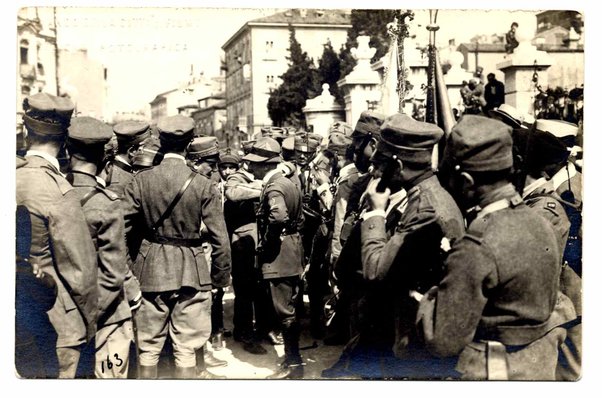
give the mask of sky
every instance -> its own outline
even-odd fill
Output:
[[[56,7],[59,48],[87,49],[90,57],[99,61],[108,68],[109,100],[113,109],[133,111],[147,107],[149,102],[159,93],[175,88],[187,79],[192,69],[196,75],[202,71],[207,76],[215,76],[219,74],[221,46],[248,21],[284,10],[272,8],[181,8],[133,7],[128,8]],[[437,21],[441,28],[437,33],[437,42],[445,46],[450,38],[456,38],[456,44],[468,41],[477,34],[504,34],[514,20],[528,31],[535,31],[535,12],[501,10],[497,11],[477,10],[468,11],[450,10],[440,10]],[[429,11],[416,9],[414,22],[411,31],[423,44],[429,40],[426,26],[429,22]]]

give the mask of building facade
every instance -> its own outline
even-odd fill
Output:
[[[18,60],[19,66],[17,80],[18,84],[17,95],[17,132],[22,132],[23,127],[21,118],[23,101],[27,96],[42,92],[57,95],[57,57],[56,28],[55,28],[52,8],[43,8],[29,7],[19,9],[17,20]]]
[[[202,135],[215,136],[220,143],[220,147],[225,147],[236,144],[231,141],[232,137],[226,134],[226,114],[225,93],[222,92],[215,95],[209,96],[198,100],[198,109],[191,114],[195,122],[195,135]]]
[[[323,52],[323,45],[329,41],[336,50],[346,42],[347,30],[351,27],[349,13],[343,10],[291,9],[263,18],[250,21],[243,25],[222,47],[225,53],[226,75],[226,94],[227,130],[236,135],[241,135],[241,140],[247,139],[263,127],[273,124],[268,114],[267,105],[270,93],[282,83],[279,77],[288,69],[289,25],[295,29],[295,35],[302,48],[316,63]]]

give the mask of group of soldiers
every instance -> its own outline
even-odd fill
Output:
[[[90,117],[72,117],[74,106],[68,99],[41,93],[24,100],[24,124],[27,130],[28,152],[17,160],[17,276],[16,367],[20,376],[73,378],[79,373],[87,346],[93,345],[93,376],[100,378],[127,377],[134,358],[137,378],[157,379],[159,359],[170,341],[175,378],[219,378],[207,368],[228,365],[210,354],[209,343],[222,344],[224,289],[231,286],[234,293],[233,338],[252,354],[267,354],[261,343],[284,344],[284,361],[270,379],[303,379],[305,365],[299,345],[305,311],[303,296],[309,297],[310,334],[326,344],[344,345],[340,360],[321,373],[324,378],[574,380],[580,376],[581,332],[581,159],[575,143],[578,127],[566,122],[542,119],[528,126],[517,110],[505,104],[487,116],[463,115],[447,137],[437,125],[414,120],[401,112],[386,117],[370,110],[362,113],[355,126],[336,121],[325,136],[268,126],[239,149],[219,147],[216,137],[195,136],[193,119],[180,115],[163,118],[154,129],[144,122],[123,122],[111,126]],[[57,159],[65,152],[69,164],[62,168]]]

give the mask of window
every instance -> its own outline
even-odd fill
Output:
[[[22,85],[21,90],[22,95],[28,96],[30,93],[31,92],[31,88],[28,86],[23,86]]]
[[[28,64],[28,54],[29,44],[27,40],[21,40],[20,47],[20,63],[23,64]]]
[[[40,76],[44,76],[45,73],[43,64],[41,63],[37,63],[37,69],[38,73]]]

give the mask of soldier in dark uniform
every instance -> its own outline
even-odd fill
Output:
[[[469,222],[467,232],[453,247],[446,261],[446,275],[438,286],[431,289],[422,299],[419,320],[424,327],[424,335],[430,350],[438,356],[460,356],[456,368],[464,379],[554,380],[559,346],[565,338],[566,330],[560,326],[576,318],[571,301],[559,291],[560,258],[557,238],[551,225],[533,209],[527,207],[509,180],[513,163],[511,129],[501,122],[479,116],[467,115],[452,129],[443,158],[453,169],[449,186]]]
[[[138,327],[138,340],[140,352],[140,378],[156,378],[159,357],[168,333],[172,342],[177,378],[209,377],[208,371],[197,360],[202,361],[203,356],[195,353],[202,350],[211,333],[211,287],[227,287],[230,282],[230,248],[218,192],[210,180],[188,168],[184,154],[193,137],[194,123],[191,118],[179,115],[160,119],[158,126],[164,158],[160,165],[137,174],[125,189],[125,209],[126,233],[145,236],[132,270],[140,283],[143,294],[142,305],[135,316]],[[212,247],[212,260],[210,269],[204,256],[201,238],[201,222],[207,227],[204,232]],[[197,374],[197,365],[201,373]]]
[[[262,333],[266,335],[272,328],[268,326],[265,317],[272,305],[268,295],[262,292],[260,285],[261,275],[256,265],[257,228],[256,219],[256,211],[263,185],[261,180],[255,179],[253,175],[243,168],[238,167],[241,160],[232,150],[229,154],[220,154],[220,170],[231,164],[230,169],[237,168],[235,172],[226,176],[224,187],[225,200],[224,205],[224,214],[231,244],[232,258],[232,285],[234,292],[233,336],[235,340],[242,343],[245,351],[258,355],[266,354],[267,350],[259,344],[254,327],[254,318],[258,334]]]
[[[300,193],[293,183],[282,174],[276,167],[281,160],[280,147],[276,141],[268,137],[261,137],[253,146],[251,152],[242,159],[249,161],[249,168],[256,178],[264,180],[264,187],[261,195],[258,216],[258,233],[260,241],[258,252],[258,261],[261,266],[263,278],[269,282],[273,305],[283,330],[285,358],[279,371],[269,378],[301,378],[303,374],[303,364],[299,349],[300,328],[296,316],[295,308],[300,287],[303,268],[303,248],[299,231],[303,223],[302,203]]]
[[[375,177],[389,178],[385,192],[377,192],[378,179],[370,184],[366,192],[368,205],[362,217],[361,233],[363,277],[370,282],[370,288],[389,292],[393,295],[384,299],[394,302],[395,333],[394,354],[403,360],[392,370],[394,377],[444,377],[448,375],[445,370],[430,366],[428,375],[418,366],[426,361],[432,363],[432,359],[424,355],[425,351],[415,332],[415,320],[419,297],[440,281],[444,271],[443,262],[450,246],[464,234],[464,222],[462,214],[451,196],[440,184],[432,169],[431,161],[433,149],[443,135],[443,131],[434,124],[417,121],[406,115],[399,113],[386,118],[381,128],[381,138],[372,157]],[[392,212],[402,212],[397,224],[386,224],[386,215]],[[391,195],[404,190],[401,201],[390,200]]]
[[[27,163],[16,170],[16,201],[18,206],[24,206],[30,213],[32,232],[30,258],[31,266],[54,278],[58,290],[57,299],[53,307],[48,313],[49,319],[57,334],[56,349],[59,366],[58,378],[75,378],[82,345],[91,340],[95,333],[98,312],[96,252],[79,202],[67,195],[73,188],[60,172],[56,157],[64,144],[74,104],[68,99],[41,93],[25,99],[23,106],[25,112],[24,123],[27,129],[29,146],[25,159]]]
[[[95,177],[104,156],[104,146],[112,136],[112,128],[100,121],[90,117],[77,117],[72,120],[69,129],[68,148],[71,159],[69,173],[66,177],[75,188],[67,194],[81,203],[91,236],[97,251],[98,277],[98,314],[96,338],[96,357],[94,375],[98,378],[127,378],[129,363],[129,352],[133,337],[130,307],[126,298],[123,285],[128,268],[126,261],[126,249],[123,214],[121,208],[116,205],[119,199],[118,195],[100,186]]]

